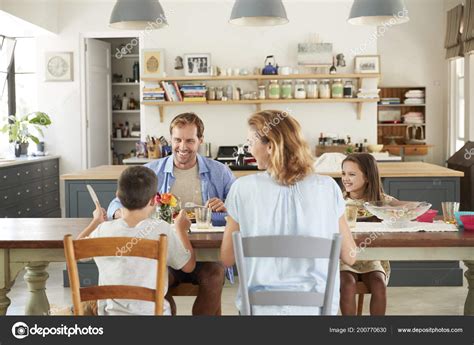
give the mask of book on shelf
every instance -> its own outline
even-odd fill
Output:
[[[183,102],[205,102],[207,100],[206,97],[194,97],[186,98],[187,97],[183,98]]]

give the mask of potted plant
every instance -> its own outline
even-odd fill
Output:
[[[0,132],[7,133],[9,134],[9,141],[15,145],[15,156],[18,157],[22,154],[27,154],[29,140],[33,141],[34,143],[39,144],[40,141],[37,135],[32,134],[34,129],[41,137],[45,137],[42,128],[51,125],[51,118],[46,114],[42,112],[33,112],[22,117],[18,117],[11,115],[7,118],[7,123],[0,128]]]

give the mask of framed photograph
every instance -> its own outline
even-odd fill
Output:
[[[370,55],[366,56],[356,56],[355,59],[355,73],[368,74],[376,74],[380,73],[381,69],[380,59],[380,55]]]
[[[307,66],[331,66],[333,62],[333,47],[332,43],[299,43],[298,46],[297,57],[298,65]]]
[[[148,78],[158,78],[164,76],[165,68],[165,53],[163,49],[141,49],[142,59],[142,63],[140,64],[141,68],[141,77]]]
[[[211,54],[184,54],[184,64],[185,76],[206,76],[211,75]]]
[[[58,81],[73,81],[73,52],[45,52],[45,81],[51,82]]]

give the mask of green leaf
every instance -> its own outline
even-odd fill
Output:
[[[35,144],[39,144],[40,141],[39,140],[37,137],[30,134],[28,135],[29,137]]]

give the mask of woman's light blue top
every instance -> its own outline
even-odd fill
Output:
[[[311,236],[332,239],[333,235],[339,232],[339,218],[344,214],[345,204],[340,188],[334,180],[330,177],[313,174],[292,186],[283,186],[276,183],[267,172],[240,178],[233,184],[226,200],[226,206],[228,213],[240,226],[240,230],[243,237],[283,235],[281,236]],[[328,272],[328,259],[253,258],[248,258],[246,262],[250,289],[263,290],[312,291],[324,293]],[[320,309],[315,307],[279,306],[253,306],[253,314],[290,315],[320,315]],[[336,276],[331,314],[336,315],[339,307],[339,275]],[[236,303],[239,310],[242,303],[238,295]]]

